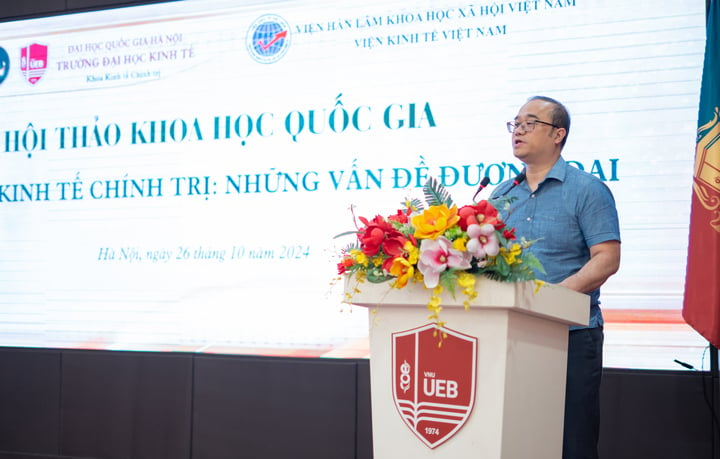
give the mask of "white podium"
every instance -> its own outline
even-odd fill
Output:
[[[478,295],[467,312],[463,306],[463,295],[458,291],[454,300],[448,292],[443,293],[441,319],[450,331],[442,346],[437,346],[438,338],[422,327],[429,324],[427,305],[431,292],[420,285],[409,285],[402,289],[390,289],[389,283],[377,284],[366,282],[359,285],[360,292],[352,294],[351,303],[369,308],[371,390],[374,459],[465,458],[500,459],[557,459],[561,457],[567,353],[568,325],[587,325],[589,318],[589,296],[554,285],[545,285],[535,294],[535,283],[505,283],[478,278],[476,288]],[[346,290],[356,286],[353,278],[346,280]],[[472,367],[468,367],[470,359],[477,359]]]

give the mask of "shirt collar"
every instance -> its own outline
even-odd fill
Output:
[[[561,182],[563,182],[565,178],[566,174],[566,163],[562,156],[559,156],[556,162],[550,170],[546,176],[544,181],[548,179],[555,179]]]
[[[566,163],[562,156],[559,156],[556,162],[553,166],[548,172],[544,179],[539,183],[535,193],[537,193],[549,179],[553,179],[563,183],[566,175]],[[532,192],[527,183],[524,186],[528,191]]]

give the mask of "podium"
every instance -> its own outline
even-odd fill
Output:
[[[440,319],[445,323],[445,338],[429,320],[427,306],[431,293],[420,284],[410,284],[402,289],[391,289],[389,283],[375,284],[367,282],[357,285],[360,291],[352,294],[351,303],[369,308],[370,362],[374,459],[465,458],[501,459],[557,459],[561,458],[567,354],[568,325],[588,325],[590,297],[549,283],[537,289],[534,282],[512,283],[499,282],[479,277],[476,284],[478,295],[466,311],[463,305],[464,296],[458,291],[455,298],[445,291],[442,296]],[[345,289],[350,292],[356,285],[354,278],[347,278]]]

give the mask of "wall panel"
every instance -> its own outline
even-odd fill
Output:
[[[63,356],[62,385],[62,410],[61,453],[70,456],[94,457],[112,459],[184,459],[190,457],[192,368],[193,356],[156,353],[129,353],[64,351]]]
[[[18,451],[41,454],[53,454],[58,453],[60,409],[60,385],[61,357],[60,352],[32,349],[0,348],[0,451]]]
[[[209,356],[197,356],[195,366],[194,415],[193,420],[193,459],[234,459],[238,457],[273,458],[351,459],[355,457],[356,439],[356,400],[357,366],[355,362],[344,360],[247,358]]]

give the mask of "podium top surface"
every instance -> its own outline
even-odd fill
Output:
[[[494,281],[484,277],[478,277],[476,283],[477,297],[470,302],[470,309],[504,309],[537,316],[571,325],[587,325],[589,321],[590,296],[553,284],[545,284],[537,290],[535,282],[521,282],[515,283]],[[421,284],[410,284],[401,289],[391,288],[390,282],[378,283],[363,282],[359,285],[353,277],[346,278],[345,291],[350,293],[356,286],[359,291],[351,294],[350,303],[371,308],[381,308],[385,306],[426,307],[432,292]],[[447,290],[441,295],[443,308],[464,308],[464,302],[466,298],[458,287],[454,298]]]

